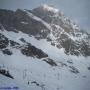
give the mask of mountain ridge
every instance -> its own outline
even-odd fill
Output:
[[[77,56],[81,54],[82,55],[86,56],[90,56],[90,35],[88,33],[84,32],[81,30],[80,29],[77,25],[71,22],[72,21],[63,15],[65,14],[61,14],[60,16],[60,12],[59,10],[56,12],[52,11],[55,9],[53,8],[52,8],[46,5],[42,5],[44,6],[41,6],[37,8],[30,10],[21,10],[19,9],[15,11],[14,12],[10,10],[11,11],[7,10],[0,10],[1,12],[1,17],[0,21],[2,25],[5,29],[11,31],[9,30],[14,31],[18,31],[18,30],[28,34],[31,35],[35,36],[38,39],[43,39],[43,38],[51,41],[51,44],[57,47],[57,48],[61,48],[61,47],[65,48],[65,53],[68,54],[77,55]],[[3,13],[7,13],[8,11],[8,15],[4,16],[6,15],[3,15]],[[83,47],[85,49],[86,46],[86,51],[83,51]],[[48,22],[47,20],[49,20],[49,18],[52,19]],[[87,50],[89,50],[88,52],[87,54]],[[11,16],[9,16],[10,13]],[[77,46],[78,43],[79,46]],[[44,12],[45,9],[45,14]],[[49,11],[48,9],[49,7]],[[11,17],[12,15],[12,19]],[[76,42],[77,44],[75,44]],[[52,13],[53,12],[55,13]]]
[[[66,17],[58,11],[53,12],[52,8],[50,6],[48,11],[46,5],[45,7],[45,11],[44,11],[40,9],[39,8],[37,13],[37,8],[30,10],[23,9],[25,10],[23,10],[19,9],[15,11],[4,10],[0,10],[0,88],[8,88],[7,86],[11,86],[9,88],[14,89],[25,90],[90,90],[90,39],[90,35],[87,33],[82,31],[79,27]],[[59,12],[58,14],[56,13]]]

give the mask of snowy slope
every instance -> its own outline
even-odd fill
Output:
[[[0,66],[5,68],[9,70],[11,74],[14,78],[15,79],[10,79],[7,77],[1,75],[0,78],[0,87],[6,87],[8,86],[13,87],[17,86],[19,89],[20,90],[56,90],[89,90],[90,88],[89,84],[90,82],[90,72],[88,69],[88,68],[90,65],[90,57],[84,58],[86,57],[81,56],[77,57],[78,56],[70,56],[72,55],[67,56],[64,52],[63,49],[60,50],[53,46],[51,46],[51,44],[44,39],[40,40],[38,40],[33,37],[29,37],[28,35],[21,32],[17,33],[11,32],[9,32],[5,30],[4,31],[0,31],[0,33],[4,34],[6,36],[11,40],[13,40],[21,44],[24,44],[20,42],[20,38],[24,38],[27,42],[31,42],[30,43],[38,48],[42,49],[45,53],[47,53],[50,58],[54,60],[57,64],[57,66],[52,66],[45,62],[41,59],[30,57],[28,57],[22,54],[19,50],[14,48],[9,48],[12,50],[13,54],[9,56],[10,55],[4,55],[0,50]],[[69,67],[71,66],[75,67],[78,71],[78,73],[74,73],[72,72],[72,68]],[[5,82],[3,81],[5,78]],[[14,39],[15,38],[17,39]]]

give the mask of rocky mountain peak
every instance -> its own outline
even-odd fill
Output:
[[[32,10],[26,10],[17,9],[16,11],[6,10],[0,9],[0,88],[3,89],[9,89],[30,90],[90,90],[90,34],[87,33],[82,31],[76,24],[72,23],[70,19],[66,17],[63,14],[59,14],[62,13],[56,9],[52,8],[53,7],[46,5],[44,5],[39,7]]]
[[[55,8],[53,8],[53,7],[46,4],[42,5],[38,8],[42,8],[43,10],[50,11],[55,13],[59,12],[59,10]]]
[[[46,5],[42,5],[32,10],[26,10],[17,9],[16,11],[4,10],[0,10],[0,27],[2,30],[2,27],[8,31],[20,31],[27,34],[31,36],[33,36],[37,39],[47,39],[45,40],[50,41],[51,45],[52,45],[60,49],[63,48],[65,49],[65,53],[79,56],[78,55],[90,56],[90,39],[90,35],[84,32],[74,23],[68,18],[66,17],[62,14],[60,14],[61,12],[59,10],[45,4]],[[88,49],[88,54],[87,52]]]
[[[49,15],[49,16],[54,16],[55,15],[56,16],[60,15],[60,16],[64,16],[63,12],[61,12],[59,9],[54,8],[53,6],[50,5],[44,4],[31,10],[32,10],[33,13],[35,13],[35,14],[37,13],[37,16],[38,14],[46,15],[46,16]],[[35,13],[36,12],[36,13]]]

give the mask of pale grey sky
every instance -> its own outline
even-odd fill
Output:
[[[10,9],[15,10],[19,8],[22,9],[31,9],[36,7],[42,4],[45,4],[52,5],[57,8],[64,12],[64,14],[70,18],[71,18],[79,24],[79,25],[90,33],[90,0],[0,0],[0,8],[6,9]]]

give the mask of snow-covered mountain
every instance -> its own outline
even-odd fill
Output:
[[[28,90],[90,90],[90,38],[90,34],[84,31],[77,25],[64,15],[63,12],[59,11],[59,10],[47,5],[42,5],[32,10],[28,10],[24,9],[24,10],[19,9],[15,11],[1,9],[0,12],[0,89],[11,88],[11,89]]]

